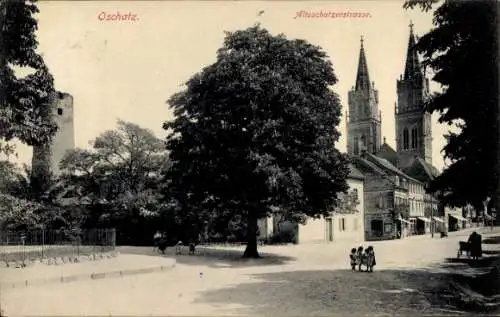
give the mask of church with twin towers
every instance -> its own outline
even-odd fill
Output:
[[[361,40],[357,72],[355,84],[348,93],[347,132],[347,152],[353,164],[365,177],[364,193],[365,215],[365,239],[370,240],[389,239],[398,236],[428,233],[433,225],[435,229],[445,225],[437,199],[425,192],[426,185],[440,173],[432,164],[432,131],[431,114],[423,107],[429,96],[429,82],[425,75],[415,47],[416,39],[411,22],[404,70],[395,83],[397,90],[394,106],[396,145],[396,149],[392,148],[382,135],[382,116],[379,107],[379,93],[373,80],[370,76],[363,38]]]

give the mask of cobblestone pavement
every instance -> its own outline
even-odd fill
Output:
[[[467,232],[444,239],[430,237],[369,243],[375,247],[377,262],[374,273],[352,272],[348,267],[348,251],[358,244],[346,243],[326,245],[270,246],[261,247],[264,259],[245,261],[240,260],[241,249],[200,250],[199,256],[178,256],[176,267],[169,272],[127,277],[120,279],[99,280],[19,290],[2,291],[2,306],[7,316],[26,315],[182,315],[186,316],[245,315],[293,316],[304,315],[317,316],[408,315],[437,314],[444,315],[444,311],[430,305],[428,300],[429,292],[441,282],[443,268],[437,268],[447,258],[456,258],[458,241],[467,239]],[[131,248],[120,249],[121,254],[127,252],[158,256],[149,248]],[[500,250],[500,245],[485,245],[484,250],[493,252]],[[483,240],[492,233],[483,233]],[[500,234],[500,230],[495,229],[495,234]],[[459,312],[448,312],[455,315]]]

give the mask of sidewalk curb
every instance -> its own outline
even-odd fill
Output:
[[[102,272],[95,272],[88,274],[73,275],[41,279],[36,279],[14,282],[0,283],[0,289],[6,289],[25,288],[31,286],[39,286],[51,284],[65,283],[69,283],[78,281],[93,280],[112,278],[145,274],[173,270],[176,265],[176,260],[172,258],[173,263],[168,265],[156,266],[146,268],[134,269],[130,269]]]
[[[120,253],[115,250],[110,252],[101,252],[93,254],[82,254],[74,257],[70,256],[64,256],[50,257],[34,259],[30,259],[11,261],[6,261],[4,260],[0,261],[0,268],[9,268],[11,267],[16,268],[24,266],[22,265],[30,266],[37,263],[56,266],[61,264],[78,263],[92,261],[97,261],[117,257]]]

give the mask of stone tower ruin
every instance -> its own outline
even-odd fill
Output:
[[[42,145],[33,147],[32,166],[33,173],[48,172],[56,176],[60,174],[59,163],[66,151],[74,149],[75,145],[74,119],[73,108],[73,98],[70,94],[59,92],[55,92],[52,96],[51,106],[49,110],[54,120],[58,127],[58,129],[50,144]]]

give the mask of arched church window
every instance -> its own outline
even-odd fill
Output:
[[[407,128],[404,128],[403,131],[403,150],[407,150],[409,147],[409,133]]]
[[[418,134],[417,133],[417,128],[413,128],[411,131],[411,148],[416,149],[417,147]]]
[[[358,155],[359,153],[359,142],[358,137],[354,137],[354,155]]]

